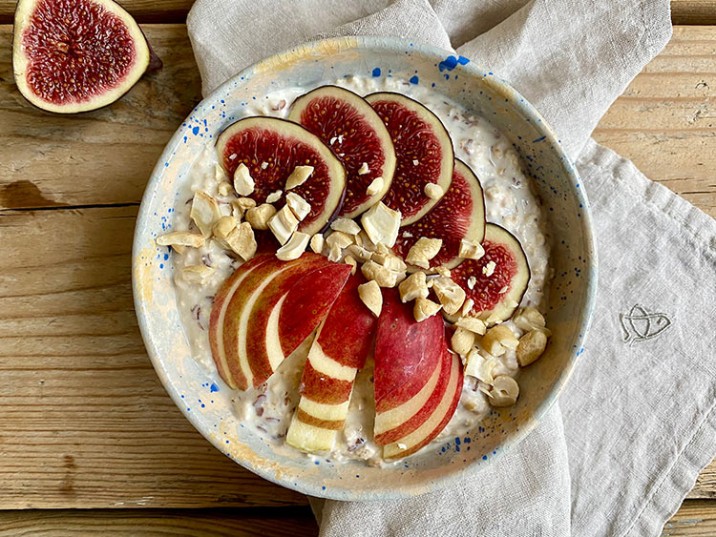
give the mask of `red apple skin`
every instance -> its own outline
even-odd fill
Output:
[[[397,289],[383,289],[383,306],[377,325],[375,352],[375,373],[374,377],[376,412],[384,412],[402,404],[414,397],[428,381],[436,368],[440,368],[444,336],[444,325],[442,316],[436,315],[418,323],[414,318],[412,304],[403,304]]]
[[[452,418],[456,409],[462,393],[463,381],[463,371],[461,362],[459,356],[450,352],[445,349],[445,353],[449,357],[451,364],[450,380],[448,386],[452,385],[452,376],[456,377],[454,384],[453,389],[445,393],[444,397],[449,397],[450,399],[445,412],[438,424],[431,432],[409,449],[400,452],[398,456],[401,458],[414,454],[432,441],[442,432]]]
[[[279,336],[283,352],[286,357],[295,350],[318,326],[325,319],[348,279],[351,271],[351,266],[346,264],[331,263],[327,266],[323,267],[303,276],[290,290],[282,306],[279,319]]]
[[[225,352],[230,374],[234,381],[236,387],[242,390],[257,385],[253,380],[248,378],[248,373],[242,370],[239,352],[240,345],[239,338],[243,335],[240,331],[241,318],[247,303],[260,286],[265,283],[266,279],[274,277],[268,288],[275,289],[281,288],[282,292],[275,295],[276,302],[286,293],[292,284],[305,272],[328,263],[327,259],[315,254],[305,254],[296,260],[286,262],[278,259],[273,255],[249,274],[241,284],[232,297],[225,314],[223,335]],[[246,362],[251,365],[250,352],[247,352]],[[257,310],[262,312],[267,318],[270,311]],[[281,283],[288,280],[287,284]]]
[[[324,352],[342,365],[359,369],[363,368],[367,357],[374,345],[376,318],[367,308],[358,295],[358,287],[367,281],[359,271],[348,279],[343,290],[332,307],[317,338]]]
[[[302,374],[301,385],[301,395],[314,401],[326,404],[339,404],[344,402],[349,399],[353,388],[353,382],[351,381],[337,379],[326,375],[314,369],[309,360],[307,360]]]
[[[252,308],[246,336],[246,344],[247,358],[253,374],[252,386],[263,384],[275,372],[270,362],[266,344],[269,318],[274,308],[279,307],[279,301],[285,296],[279,315],[279,334],[277,334],[284,357],[289,356],[315,329],[323,320],[345,283],[351,269],[349,265],[331,263],[325,258],[314,254],[303,263],[278,275],[261,294]]]
[[[406,416],[404,422],[397,426],[387,431],[375,435],[375,440],[378,445],[385,445],[395,442],[416,430],[436,411],[448,388],[450,378],[452,361],[450,354],[447,350],[444,338],[440,345],[444,350],[441,354],[439,378],[437,383],[430,396],[423,406],[412,416]]]
[[[235,283],[240,279],[259,266],[274,258],[274,256],[265,254],[257,256],[240,266],[222,285],[215,296],[213,300],[212,308],[209,325],[209,339],[212,355],[218,371],[222,379],[232,388],[237,388],[236,384],[230,373],[229,369],[225,364],[225,353],[221,352],[219,344],[220,330],[223,326],[226,312],[222,311],[224,306],[233,296],[235,292]]]

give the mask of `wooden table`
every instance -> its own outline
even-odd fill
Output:
[[[191,427],[163,390],[145,352],[133,310],[130,276],[131,239],[138,206],[150,171],[175,128],[200,99],[200,83],[183,21],[192,0],[126,0],[122,3],[135,14],[164,63],[164,69],[142,80],[126,97],[107,109],[74,117],[51,116],[34,109],[20,96],[13,82],[10,51],[14,0],[0,1],[0,283],[0,536],[36,535],[85,535],[112,527],[117,535],[171,535],[183,528],[191,535],[314,535],[318,531],[303,496],[263,481],[221,455]],[[716,24],[716,0],[673,0],[674,37],[664,52],[647,66],[610,110],[595,133],[595,138],[635,161],[641,170],[716,217],[716,110],[711,97],[716,94],[716,27],[696,24]],[[664,535],[716,535],[716,462],[704,471],[684,504],[664,530]]]

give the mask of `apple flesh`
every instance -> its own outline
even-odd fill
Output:
[[[409,433],[421,425],[436,405],[433,393],[444,386],[443,351],[446,347],[444,323],[441,316],[433,316],[421,322],[415,321],[411,304],[403,304],[396,289],[384,289],[383,294],[383,307],[377,324],[374,383],[375,389],[376,413],[374,432],[376,442],[381,446]]]
[[[357,371],[363,367],[373,344],[375,318],[360,299],[357,290],[358,286],[365,282],[361,274],[357,274],[349,278],[324,321],[311,347],[301,380],[301,397],[287,434],[287,443],[303,451],[311,452],[328,451],[334,448],[338,433],[343,427],[348,411],[350,398]]]

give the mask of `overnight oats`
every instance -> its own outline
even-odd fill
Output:
[[[173,231],[156,239],[159,245],[172,246],[177,300],[193,355],[205,367],[217,371],[232,391],[236,422],[253,429],[278,449],[336,460],[357,459],[373,465],[389,465],[426,447],[475,429],[488,414],[513,405],[519,397],[520,370],[542,356],[550,334],[543,318],[549,274],[550,243],[545,215],[509,139],[485,120],[428,89],[390,78],[348,78],[314,89],[298,88],[272,93],[246,110],[246,117],[230,125],[193,165],[190,178],[178,201]]]

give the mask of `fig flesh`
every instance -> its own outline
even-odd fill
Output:
[[[20,0],[16,7],[13,50],[13,67],[16,84],[22,95],[35,106],[44,110],[57,113],[74,113],[94,110],[113,103],[129,90],[149,68],[160,67],[161,63],[152,52],[144,35],[134,19],[122,7],[110,0]]]
[[[444,196],[433,209],[416,222],[402,228],[393,249],[396,254],[405,259],[410,249],[421,237],[441,239],[443,244],[437,255],[429,261],[431,268],[441,266],[452,269],[462,261],[459,256],[461,240],[465,239],[476,244],[481,244],[485,233],[485,208],[482,188],[478,179],[472,170],[463,162],[456,159],[451,186]]]
[[[485,237],[482,243],[485,254],[479,260],[467,259],[451,271],[451,279],[465,290],[466,298],[475,301],[471,316],[478,316],[489,324],[495,324],[509,319],[517,308],[527,288],[531,275],[526,256],[518,240],[505,229],[497,225],[488,223],[485,232]]]
[[[403,226],[410,225],[421,218],[433,208],[449,188],[452,180],[454,157],[452,142],[450,136],[438,117],[422,104],[401,94],[385,92],[368,95],[366,99],[376,111],[385,124],[392,139],[396,154],[396,168],[391,186],[382,200],[388,207],[401,213]],[[426,194],[426,186],[430,183],[436,184],[432,195]]]
[[[345,171],[341,163],[321,140],[298,124],[285,120],[267,117],[248,117],[235,122],[224,130],[217,140],[217,149],[220,163],[231,178],[241,163],[246,166],[254,182],[253,192],[249,195],[259,204],[265,203],[270,194],[281,191],[281,197],[274,204],[279,210],[285,203],[286,180],[298,166],[311,166],[313,170],[305,182],[290,190],[301,197],[311,205],[310,213],[301,221],[298,230],[308,234],[313,234],[322,230],[340,209],[345,192]]]
[[[288,118],[298,123],[317,136],[331,148],[346,170],[346,195],[339,215],[349,218],[358,216],[382,198],[390,187],[396,163],[395,153],[389,133],[377,113],[363,98],[348,90],[335,86],[322,86],[300,97],[293,103]],[[370,195],[367,191],[370,184],[379,177],[382,177],[382,187]]]

